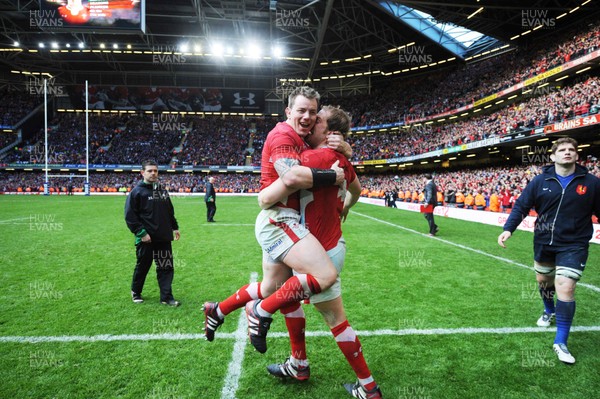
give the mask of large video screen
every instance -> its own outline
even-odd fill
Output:
[[[145,32],[145,0],[41,0],[41,10],[34,17],[36,25],[41,28],[56,29],[64,28],[69,29],[76,28],[93,31],[104,30],[129,31],[140,31]]]

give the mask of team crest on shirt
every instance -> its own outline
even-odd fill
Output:
[[[578,185],[576,189],[577,194],[582,195],[584,195],[587,191],[587,187],[583,185]]]

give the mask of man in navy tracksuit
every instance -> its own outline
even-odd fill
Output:
[[[128,227],[135,236],[137,262],[133,274],[131,291],[133,303],[142,303],[143,299],[141,295],[145,280],[153,261],[155,262],[158,283],[160,290],[160,300],[162,304],[173,306],[179,306],[180,302],[174,299],[171,288],[174,273],[171,241],[180,239],[180,235],[174,213],[174,209],[167,191],[163,189],[158,181],[158,167],[155,161],[145,161],[142,165],[142,171],[143,181],[133,188],[125,203],[125,219]]]
[[[543,168],[543,173],[535,177],[526,187],[516,202],[512,211],[504,226],[504,231],[498,238],[498,244],[505,248],[504,243],[512,234],[533,207],[538,214],[534,229],[534,267],[540,292],[545,308],[544,312],[537,322],[537,326],[548,327],[556,317],[557,330],[553,348],[560,361],[569,364],[575,363],[575,359],[567,349],[567,341],[575,310],[575,302],[574,293],[577,281],[581,278],[588,256],[589,242],[593,234],[592,214],[600,215],[600,179],[590,174],[585,167],[578,165],[577,142],[570,138],[560,138],[551,147],[551,158],[555,164]],[[554,300],[555,292],[557,297],[556,306]]]

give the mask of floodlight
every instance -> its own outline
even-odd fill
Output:
[[[222,56],[223,54],[223,47],[221,43],[213,43],[211,47],[212,53],[217,56]]]

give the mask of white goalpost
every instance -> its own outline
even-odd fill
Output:
[[[86,145],[86,150],[85,175],[71,174],[67,175],[61,174],[49,174],[48,159],[48,114],[47,91],[47,79],[44,79],[44,130],[45,138],[44,136],[45,150],[45,169],[44,167],[45,177],[43,186],[44,190],[44,195],[49,195],[50,193],[49,178],[69,178],[70,181],[73,178],[84,178],[84,195],[88,196],[90,195],[89,172],[89,110],[88,87],[88,80],[85,81],[85,125],[86,137],[85,141]]]

